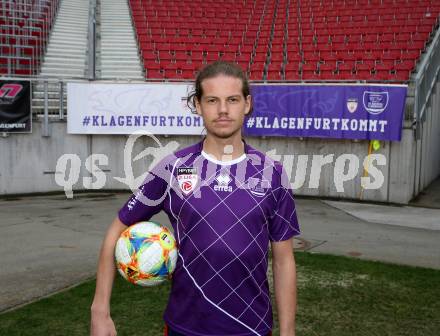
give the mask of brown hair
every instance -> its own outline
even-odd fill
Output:
[[[198,74],[196,78],[194,86],[194,90],[190,92],[186,99],[187,101],[187,105],[193,113],[196,113],[196,101],[200,101],[203,95],[202,83],[204,79],[213,78],[219,75],[223,75],[232,77],[240,79],[242,82],[242,93],[245,99],[250,93],[250,88],[248,80],[246,75],[242,68],[235,63],[219,60],[205,66]],[[252,104],[251,109],[247,115],[250,115],[252,111]]]

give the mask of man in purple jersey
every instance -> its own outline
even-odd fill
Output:
[[[232,336],[271,335],[272,325],[272,310],[267,275],[269,242],[272,249],[273,273],[276,303],[279,317],[280,336],[295,336],[296,290],[296,272],[291,237],[300,233],[293,196],[288,178],[281,164],[248,145],[242,138],[242,128],[245,116],[251,112],[251,99],[248,82],[242,70],[234,64],[219,61],[205,67],[197,76],[194,93],[188,98],[203,119],[207,134],[200,142],[177,151],[161,160],[149,173],[141,187],[122,208],[106,234],[101,251],[97,275],[97,286],[91,310],[92,314],[91,335],[115,335],[116,331],[110,315],[110,298],[115,271],[114,258],[114,247],[119,235],[127,226],[150,218],[162,210],[169,216],[178,245],[178,260],[173,276],[170,296],[164,315],[166,336]]]

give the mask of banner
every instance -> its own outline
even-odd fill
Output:
[[[382,140],[400,141],[401,137],[407,86],[401,85],[254,85],[251,90],[253,98],[254,112],[245,120],[244,134],[259,136],[307,137]]]
[[[29,81],[19,80],[0,80],[0,132],[17,133],[31,133],[32,129],[31,96],[31,86]]]
[[[101,83],[68,83],[67,89],[68,127],[68,133],[77,134],[129,134],[141,130],[148,131],[154,134],[201,134],[204,128],[202,118],[196,114],[192,114],[186,104],[186,97],[191,89],[190,85],[159,83],[161,84],[123,84]]]
[[[397,141],[401,140],[401,135],[407,87],[402,85],[297,85],[254,85],[250,88],[253,99],[253,112],[245,121],[243,128],[245,135],[266,136],[302,137],[391,140]],[[68,99],[68,132],[76,134],[129,134],[139,130],[145,130],[155,134],[202,134],[204,130],[202,118],[192,113],[186,105],[186,97],[193,86],[181,83],[164,83],[126,84],[96,83],[68,83],[67,89]]]

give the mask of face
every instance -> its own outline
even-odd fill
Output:
[[[242,83],[241,79],[229,76],[221,75],[203,80],[201,84],[203,90],[203,94],[200,101],[196,101],[196,105],[197,113],[202,116],[206,130],[209,135],[224,139],[228,138],[240,132],[244,121],[245,115],[249,113],[251,105],[251,96],[244,97],[242,91]]]

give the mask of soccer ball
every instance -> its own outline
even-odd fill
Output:
[[[116,266],[120,274],[131,283],[143,286],[153,286],[161,283],[170,277],[175,268],[177,257],[177,250],[175,238],[171,232],[165,227],[154,222],[140,222],[129,227],[121,233],[121,235],[116,244],[115,251]]]

